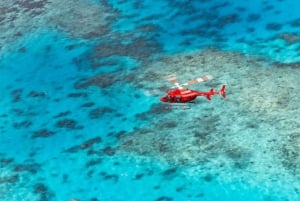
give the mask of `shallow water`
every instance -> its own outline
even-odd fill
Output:
[[[215,0],[190,1],[186,0],[131,1],[115,0],[72,0],[68,3],[56,0],[16,1],[3,0],[0,4],[0,90],[2,97],[0,104],[0,200],[16,201],[23,200],[37,201],[44,200],[117,201],[121,200],[178,201],[186,200],[221,201],[247,200],[256,201],[292,201],[300,199],[300,149],[299,83],[300,71],[300,6],[293,0],[235,2]],[[215,79],[190,87],[195,90],[207,91],[212,87],[218,91],[222,84],[227,84],[227,98],[213,97],[211,102],[200,96],[190,109],[175,108],[169,109],[158,100],[164,91],[147,97],[147,93],[172,87],[163,77],[175,73],[181,84],[202,75],[212,75]]]

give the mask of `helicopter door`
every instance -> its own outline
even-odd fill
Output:
[[[172,103],[177,102],[177,97],[173,96],[168,96],[168,102]]]
[[[168,102],[171,102],[172,101],[172,97],[171,96],[167,96],[168,100]]]
[[[181,101],[181,96],[176,96],[176,102],[180,103]]]

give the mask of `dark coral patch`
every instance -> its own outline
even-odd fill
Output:
[[[230,15],[223,16],[219,18],[218,17],[217,25],[216,23],[217,27],[223,27],[229,24],[236,23],[239,21],[240,21],[240,19],[238,15],[236,14],[228,14]]]
[[[34,185],[34,193],[38,194],[40,195],[40,199],[38,200],[45,201],[52,200],[54,196],[54,195],[45,184],[41,183],[38,183]]]
[[[251,33],[255,31],[255,28],[251,27],[248,27],[247,30],[248,33]]]
[[[213,179],[212,175],[208,174],[207,174],[203,177],[204,181],[208,182],[211,182]]]
[[[182,187],[176,187],[175,191],[176,189],[176,192],[181,192],[186,188]]]
[[[81,150],[90,148],[95,144],[102,142],[102,141],[101,137],[97,136],[99,137],[92,138],[82,143],[82,144],[71,147],[65,150],[64,152],[73,153],[77,152]],[[95,151],[90,151],[94,154]]]
[[[67,174],[63,174],[62,177],[62,182],[65,183],[69,180],[69,175]]]
[[[44,92],[30,91],[32,92],[28,92],[30,93],[26,96],[34,98],[42,97],[46,97],[48,95]]]
[[[290,22],[290,25],[293,27],[300,27],[300,18],[296,18],[298,19],[294,19],[294,20]]]
[[[135,180],[139,180],[143,178],[144,176],[144,174],[142,173],[138,174],[136,174],[134,178]]]
[[[16,174],[16,175],[1,177],[0,178],[0,184],[7,183],[16,183],[19,179],[19,175]]]
[[[96,104],[93,102],[88,102],[83,104],[79,107],[81,107],[85,108],[94,106]]]
[[[272,5],[268,5],[262,9],[265,11],[269,11],[274,9],[274,6]]]
[[[98,75],[91,78],[83,79],[78,81],[74,84],[74,88],[79,89],[87,88],[91,86],[96,86],[101,88],[105,88],[110,86],[114,84],[117,80],[115,76],[107,74],[100,74],[102,75]]]
[[[16,32],[14,35],[14,36],[19,37],[23,36],[24,35],[20,32]]]
[[[90,149],[87,151],[87,155],[94,155],[103,156],[103,151],[102,150],[98,150]]]
[[[89,177],[92,177],[95,171],[93,170],[95,169],[92,169],[88,171],[86,175]]]
[[[77,121],[76,121],[72,119],[62,119],[64,120],[60,120],[56,122],[56,127],[60,128],[73,129],[80,129],[84,128],[81,126],[76,125],[78,124]]]
[[[113,156],[115,153],[116,152],[115,149],[109,146],[107,148],[106,146],[103,150],[103,154],[104,153],[109,156]]]
[[[86,167],[90,167],[101,164],[102,163],[102,159],[94,159],[96,160],[91,160],[86,163]]]
[[[259,14],[249,14],[247,18],[247,22],[251,22],[258,21],[261,17],[261,15]]]
[[[9,116],[6,114],[1,114],[0,116],[1,118],[5,118]]]
[[[114,162],[113,165],[115,166],[119,166],[121,164],[118,162]]]
[[[161,173],[163,176],[169,176],[175,174],[177,172],[177,168],[175,167],[168,169]]]
[[[288,170],[291,174],[295,175],[299,175],[300,171],[300,159],[299,148],[300,136],[300,132],[296,132],[289,134],[287,142],[283,144],[281,148],[278,150],[280,150],[281,160],[282,165],[284,166],[286,170]]]
[[[14,102],[19,102],[21,100],[21,96],[23,91],[22,89],[16,89],[11,92],[12,100]]]
[[[23,164],[15,165],[14,169],[12,169],[16,172],[29,172],[33,174],[36,174],[40,168],[40,165],[36,163],[31,163],[33,164]]]
[[[69,148],[65,150],[64,151],[64,152],[71,153],[75,153],[81,150],[81,147],[79,146],[74,146]]]
[[[91,61],[97,60],[109,57],[116,55],[124,56],[128,56],[138,60],[142,61],[149,58],[152,54],[159,52],[161,48],[158,42],[157,42],[153,39],[146,38],[142,37],[136,37],[128,35],[127,37],[131,37],[131,41],[128,43],[124,43],[115,39],[114,41],[110,41],[107,43],[103,43],[99,45],[94,48],[94,53],[91,57]],[[119,38],[126,37],[127,36],[123,36],[121,35],[115,37]]]
[[[174,199],[171,197],[166,196],[162,196],[154,200],[157,201],[171,201]]]
[[[68,111],[58,113],[58,114],[53,116],[53,118],[57,118],[64,117],[72,113],[71,112],[71,111],[68,110]]]
[[[150,23],[146,24],[145,24],[138,27],[137,29],[142,32],[149,33],[153,32],[154,33],[160,30],[162,28],[160,27],[156,24]],[[146,19],[152,20],[149,18],[154,17],[156,16],[154,15],[152,16],[151,16],[143,18],[143,20],[148,20]],[[158,17],[162,15],[157,15]]]
[[[14,114],[20,116],[24,114],[24,110],[16,108],[13,108],[12,111]]]
[[[211,9],[212,10],[214,10],[227,7],[231,5],[231,3],[229,2],[226,2],[218,4],[212,6]]]
[[[65,47],[67,50],[71,50],[75,49],[77,45],[72,44],[70,45],[65,46]]]
[[[159,124],[159,128],[164,129],[168,129],[177,127],[177,122],[175,121],[164,121],[166,122],[162,122]]]
[[[32,124],[33,123],[27,120],[19,122],[17,122],[13,123],[13,127],[16,129],[28,128],[28,126],[29,128]]]
[[[300,67],[300,62],[287,63],[275,62],[274,61],[273,65],[279,68],[286,68],[299,69]]]
[[[100,175],[106,180],[111,180],[115,182],[117,182],[119,180],[119,176],[115,174],[108,174],[105,172],[100,172]]]
[[[5,16],[1,16],[0,19],[0,24],[5,21],[6,17]]]
[[[86,39],[90,39],[99,38],[108,33],[109,33],[109,29],[108,27],[103,25],[104,26],[98,25],[98,27],[94,28],[95,29],[86,33],[84,33],[82,37]],[[109,20],[112,20],[116,17],[113,17],[110,19],[108,17],[105,19]]]
[[[160,150],[157,150],[161,153],[166,153],[169,149],[167,144],[165,143],[159,143],[158,148]]]
[[[233,164],[235,168],[240,169],[244,169],[248,167],[252,162],[250,160],[250,153],[243,149],[239,148],[233,148],[231,147],[225,151],[226,156],[233,160],[234,164]]]
[[[33,133],[32,138],[44,138],[53,136],[55,133],[55,132],[45,129],[41,129],[39,130],[34,132],[34,135]]]
[[[101,59],[98,61],[93,61],[92,66],[94,69],[102,67],[111,67],[120,65],[120,61],[111,59]]]
[[[194,133],[194,137],[197,139],[201,140],[205,140],[209,139],[209,133],[207,132],[203,132],[195,131]]]
[[[236,10],[239,12],[245,12],[247,9],[244,7],[236,7]]]
[[[89,148],[95,144],[102,142],[101,136],[100,138],[99,136],[88,140],[84,142],[80,145],[80,148],[83,149]]]
[[[48,2],[48,0],[33,1],[31,0],[19,0],[14,3],[18,4],[21,7],[26,9],[26,11],[32,10],[35,9],[41,9],[45,7]]]
[[[199,193],[199,194],[195,196],[199,198],[200,198],[204,197],[204,193]]]
[[[26,48],[24,47],[22,47],[18,49],[18,52],[21,53],[25,53],[26,52]]]
[[[35,184],[34,188],[34,192],[38,194],[46,193],[48,190],[48,188],[46,187],[47,186],[41,183],[37,183],[39,184]]]
[[[105,175],[104,178],[106,180],[114,180],[112,181],[117,182],[119,180],[119,176],[115,174],[110,174],[112,175]]]
[[[88,95],[88,94],[84,92],[79,92],[81,93],[72,93],[68,94],[68,97],[73,98],[83,97],[87,97]]]
[[[256,123],[254,122],[250,122],[246,123],[245,127],[246,125],[246,129],[250,129],[248,128],[254,129],[258,129],[259,127],[260,126]]]
[[[8,165],[12,163],[14,160],[13,158],[1,158],[0,161],[0,167],[3,167]]]
[[[233,159],[238,159],[242,158],[243,155],[240,149],[236,148],[232,148],[232,149],[225,150],[227,151],[225,152],[227,156]]]
[[[278,38],[283,40],[288,44],[292,44],[299,43],[300,41],[300,35],[296,33],[283,33],[281,34],[280,34],[277,36]]]
[[[278,23],[269,23],[266,25],[266,29],[272,31],[277,31],[281,30],[281,29],[283,25]]]
[[[33,17],[40,15],[45,12],[41,10],[33,10],[30,12],[30,16]]]
[[[118,139],[119,139],[123,138],[126,134],[126,131],[123,130],[116,133],[112,133],[114,132],[109,133],[108,136],[114,136]]]
[[[94,119],[96,119],[102,117],[104,114],[113,112],[114,110],[108,107],[100,107],[95,109],[94,109],[89,112],[89,118]]]

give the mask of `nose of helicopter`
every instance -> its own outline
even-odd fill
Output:
[[[161,97],[160,100],[162,102],[167,102],[168,101],[167,97]]]

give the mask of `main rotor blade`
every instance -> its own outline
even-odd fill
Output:
[[[149,90],[147,90],[143,93],[147,96],[152,96],[159,95],[163,93],[165,93],[170,89],[166,87],[160,87],[160,88]]]
[[[176,75],[172,74],[173,75],[166,76],[165,79],[169,81],[173,84],[176,86],[174,87],[181,88],[181,86],[178,81],[176,77]]]
[[[205,76],[200,77],[196,79],[190,81],[183,84],[182,85],[182,86],[186,86],[194,84],[201,82],[207,81],[213,79],[213,76],[209,75],[205,75]]]

